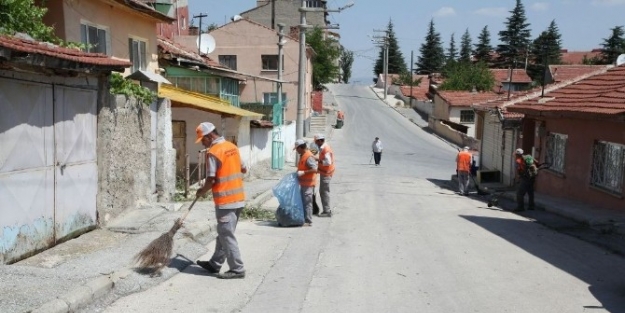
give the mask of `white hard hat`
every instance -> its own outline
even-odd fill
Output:
[[[518,155],[522,155],[524,153],[523,149],[517,148],[519,149],[516,149],[515,153]]]

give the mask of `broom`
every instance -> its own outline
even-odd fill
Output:
[[[161,269],[169,264],[173,246],[173,238],[176,233],[182,226],[185,219],[188,215],[199,197],[196,197],[191,204],[187,212],[181,218],[177,219],[170,230],[151,242],[150,244],[135,256],[135,260],[139,267],[145,269],[152,269],[155,273],[159,273]]]

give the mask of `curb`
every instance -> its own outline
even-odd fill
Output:
[[[249,201],[250,206],[257,207],[261,206],[263,204],[273,197],[273,193],[272,189],[268,189],[256,197]]]

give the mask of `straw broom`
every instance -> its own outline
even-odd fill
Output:
[[[156,273],[160,273],[161,269],[169,264],[173,246],[173,239],[176,233],[182,226],[184,221],[198,199],[198,197],[196,197],[185,214],[181,218],[177,219],[171,229],[154,240],[145,248],[135,256],[135,260],[140,268],[153,270]]]

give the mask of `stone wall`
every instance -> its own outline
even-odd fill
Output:
[[[123,96],[110,96],[99,109],[98,118],[98,140],[97,144],[98,158],[98,173],[99,177],[97,202],[98,214],[98,224],[103,225],[126,210],[155,200],[151,188],[150,123],[150,112],[149,107],[139,104],[133,99],[127,99]]]
[[[157,105],[157,140],[156,153],[157,157],[156,168],[156,190],[159,202],[166,202],[171,200],[175,193],[176,181],[176,151],[173,147],[172,114],[171,102],[168,98],[159,98]]]

